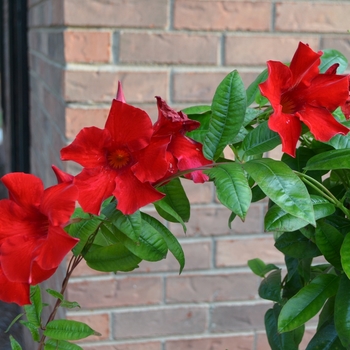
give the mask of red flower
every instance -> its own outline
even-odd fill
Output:
[[[303,43],[299,43],[297,51],[296,51],[289,67],[277,61],[267,61],[269,75],[267,80],[260,85],[261,94],[269,99],[273,109],[273,113],[270,118],[268,124],[271,129],[280,135],[282,142],[282,150],[292,156],[295,156],[295,151],[297,142],[301,133],[301,122],[307,125],[316,140],[327,141],[336,134],[347,134],[349,129],[337,122],[331,113],[338,107],[345,103],[348,96],[349,86],[348,78],[346,76],[331,74],[319,74],[320,57],[323,53],[316,53]]]
[[[2,181],[9,191],[9,199],[0,200],[0,282],[2,287],[0,291],[0,299],[9,302],[14,302],[20,305],[30,304],[29,295],[29,286],[37,284],[49,278],[55,271],[65,256],[76,244],[78,240],[68,235],[62,228],[69,220],[75,208],[75,203],[78,194],[75,187],[64,183],[44,189],[42,181],[33,175],[21,173],[11,173],[3,177]]]

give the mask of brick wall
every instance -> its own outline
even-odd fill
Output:
[[[231,70],[238,69],[247,86],[264,67],[267,59],[290,61],[299,41],[308,42],[313,49],[337,48],[350,58],[349,23],[350,3],[346,1],[303,1],[169,0],[29,0],[32,115],[32,164],[34,171],[51,181],[49,166],[53,162],[59,165],[58,152],[63,144],[72,140],[81,127],[93,125],[103,127],[111,100],[116,92],[118,79],[122,81],[127,102],[145,109],[155,119],[157,115],[154,96],[159,95],[166,99],[171,106],[178,109],[194,104],[209,103],[218,83]],[[184,272],[178,277],[178,267],[172,256],[158,263],[142,263],[134,273],[112,275],[95,272],[83,265],[76,271],[69,288],[69,298],[80,302],[82,309],[68,312],[69,318],[85,321],[101,333],[103,337],[91,337],[81,345],[88,350],[148,350],[223,349],[266,350],[268,346],[263,330],[263,315],[269,304],[259,299],[257,292],[259,281],[246,266],[247,259],[259,257],[267,262],[283,263],[283,256],[274,249],[272,236],[263,232],[263,216],[267,206],[265,202],[252,204],[245,224],[236,218],[230,230],[226,224],[230,213],[218,204],[211,184],[199,185],[184,182],[193,206],[187,234],[184,234],[180,225],[168,225],[183,244],[187,260]],[[75,165],[70,164],[67,170],[76,171]]]

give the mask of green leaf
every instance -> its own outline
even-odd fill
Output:
[[[52,289],[46,289],[46,292],[55,298],[61,300],[61,301],[64,300],[64,296],[60,293]]]
[[[246,91],[247,101],[247,106],[250,106],[255,100],[257,94],[260,93],[259,86],[259,84],[263,82],[267,79],[268,75],[268,72],[266,68],[265,70],[260,73],[257,77],[249,86]]]
[[[340,250],[341,262],[343,269],[346,275],[350,278],[350,232],[348,233],[347,233],[345,237]]]
[[[350,147],[350,135],[349,133],[345,135],[338,134],[333,137],[327,142],[326,143],[332,146],[336,149],[349,149]],[[345,121],[347,122],[343,122],[342,124],[348,127],[350,127],[350,121]]]
[[[181,274],[182,271],[185,265],[185,256],[182,248],[180,244],[174,235],[162,224],[157,220],[148,214],[142,213],[142,219],[152,226],[155,229],[161,234],[167,245],[169,250],[174,256],[179,263],[180,265],[180,269],[179,273]]]
[[[295,231],[309,224],[307,222],[287,213],[278,206],[274,204],[268,211],[265,216],[265,231],[277,231],[282,232],[291,231]],[[313,206],[315,215],[315,220],[332,215],[335,211],[334,205],[322,197],[314,195],[310,195]]]
[[[200,122],[200,126],[196,129],[186,133],[186,137],[187,136],[203,144],[204,140],[209,128],[209,125],[211,117],[211,110],[209,109],[210,110],[202,114],[197,114],[189,115],[189,119],[196,120]]]
[[[22,350],[22,348],[20,344],[16,341],[12,335],[11,334],[9,338],[10,340],[11,349],[13,350]]]
[[[86,261],[88,266],[98,271],[111,272],[122,271],[126,272],[131,271],[137,268],[142,259],[136,256],[131,252],[121,243],[111,245],[104,247],[100,247],[96,249],[89,251],[85,256]],[[132,242],[129,238],[127,238]]]
[[[77,308],[81,308],[81,307],[78,303],[74,301],[75,302],[71,302],[67,300],[63,300],[60,305],[62,307],[69,309]]]
[[[332,150],[321,153],[311,158],[307,163],[305,170],[321,170],[344,169],[350,169],[350,149],[338,149],[336,150]]]
[[[288,166],[281,162],[266,158],[262,159],[252,160],[242,165],[243,167],[256,182],[262,190],[274,203],[278,205],[286,212],[301,219],[302,219],[315,226],[315,221],[314,212],[310,196],[304,184],[294,173]]]
[[[281,270],[279,269],[273,271],[266,276],[261,282],[258,291],[260,297],[267,300],[271,300],[276,302],[280,302],[281,298],[281,288],[282,290],[281,281]]]
[[[335,294],[338,288],[339,278],[337,275],[324,274],[316,277],[309,284],[304,287],[294,296],[286,302],[281,311],[278,321],[278,331],[283,332],[290,331],[299,327],[316,315],[319,310],[320,310],[327,299]]]
[[[221,154],[225,147],[232,142],[240,130],[244,119],[246,108],[246,95],[243,82],[237,71],[233,71],[225,77],[223,81],[219,85],[215,93],[212,103],[212,115],[209,126],[208,132],[205,138],[203,148],[204,155],[209,159],[217,159]]]
[[[250,269],[251,269],[253,273],[261,277],[265,277],[266,274],[273,270],[279,270],[279,269],[276,265],[272,264],[265,264],[261,259],[257,258],[249,260],[248,261],[248,265]]]
[[[101,334],[95,331],[90,327],[84,323],[72,320],[53,320],[46,325],[46,329],[44,331],[44,335],[51,338],[59,340],[77,340],[85,338],[91,335],[95,335],[100,336]]]
[[[35,328],[40,328],[41,324],[41,315],[43,306],[42,303],[41,297],[41,293],[39,285],[35,285],[37,286],[31,286],[30,291],[30,299],[32,303],[32,304],[28,305],[24,305],[23,309],[24,308],[27,319],[29,323],[33,326],[32,329]]]
[[[302,339],[304,332],[304,325],[298,328],[289,332],[279,333],[277,329],[277,324],[278,316],[280,312],[281,308],[279,304],[275,304],[273,308],[268,310],[265,315],[265,326],[269,344],[272,350],[299,350],[299,345]]]
[[[152,203],[160,216],[168,221],[172,222],[176,222],[181,224],[185,233],[186,233],[187,229],[185,224],[181,217],[167,202],[161,200],[159,201]]]
[[[340,278],[339,288],[335,298],[334,315],[334,321],[336,330],[343,346],[348,350],[350,346],[350,293],[349,295],[350,287],[350,281],[348,277],[343,273]]]
[[[45,344],[44,350],[84,350],[79,345],[62,340],[49,339]]]
[[[217,164],[214,168],[204,171],[214,182],[217,191],[217,195],[220,202],[233,212],[237,214],[242,220],[244,220],[251,202],[252,195],[247,178],[241,166],[234,162],[224,164]]]
[[[265,121],[252,130],[245,138],[242,143],[242,147],[244,151],[244,155],[249,156],[258,154],[262,154],[269,151],[273,149],[281,143],[281,140],[279,135],[268,127],[268,123],[269,122]]]
[[[18,322],[20,323],[26,327],[30,332],[34,341],[38,341],[40,340],[39,327],[32,323],[27,321],[22,320]]]
[[[190,204],[185,191],[184,191],[183,187],[179,178],[176,178],[171,181],[165,185],[158,188],[158,190],[166,195],[163,199],[155,203],[161,208],[160,202],[164,202],[168,204],[180,217],[184,223],[189,221],[190,215]],[[166,220],[173,222],[179,222],[171,216],[167,216]]]
[[[15,317],[5,331],[6,334],[14,324],[26,313],[21,313]]]
[[[182,110],[182,112],[186,114],[191,119],[195,119],[191,117],[193,116],[192,115],[202,114],[207,112],[210,111],[211,111],[211,106],[207,105],[200,105],[198,106],[194,106],[188,107]]]
[[[296,231],[292,232],[287,232],[283,233],[280,237],[278,237],[275,243],[275,247],[279,250],[284,254],[296,258],[312,258],[321,255],[321,253],[315,243],[314,243],[309,239],[304,236],[300,231]]]
[[[316,244],[321,252],[324,256],[327,261],[331,263],[334,267],[340,270],[342,269],[340,254],[341,247],[344,240],[344,236],[333,226],[321,220],[319,221],[315,231],[315,240]]]
[[[135,242],[137,242],[141,233],[141,215],[140,211],[136,211],[136,212],[130,215],[125,215],[121,212],[119,210],[115,210],[113,214],[109,216],[110,220],[116,228],[122,232],[128,237]]]
[[[321,51],[323,51],[323,53],[321,57],[321,62],[319,68],[321,73],[323,73],[330,67],[335,63],[339,63],[339,67],[337,69],[337,74],[339,74],[343,73],[346,69],[348,65],[348,62],[346,57],[340,52],[334,49],[326,49]]]
[[[307,350],[346,350],[346,348],[342,346],[336,330],[334,324],[328,324],[320,330],[319,329],[310,341],[306,349]]]

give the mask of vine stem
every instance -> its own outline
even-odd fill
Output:
[[[62,296],[65,292],[68,285],[69,280],[75,268],[76,268],[83,258],[82,254],[77,256],[73,256],[70,260],[67,268],[65,277],[62,283],[60,294],[61,292]],[[41,327],[44,331],[48,323],[52,321],[55,317],[59,307],[62,301],[58,298],[53,309],[45,325],[45,327]],[[40,350],[44,349],[45,342],[46,336],[43,334],[40,340],[38,350]]]

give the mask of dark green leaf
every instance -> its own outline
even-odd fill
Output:
[[[283,332],[290,331],[299,327],[316,315],[320,310],[327,299],[332,296],[337,292],[339,280],[339,277],[335,275],[325,274],[315,277],[309,284],[304,287],[284,305],[279,316],[278,323],[278,331]]]
[[[322,328],[321,330],[317,331],[309,343],[306,349],[307,350],[346,350],[346,348],[342,346],[342,345],[336,331],[334,324],[328,324],[328,325]]]
[[[271,300],[276,302],[280,302],[281,298],[281,271],[280,269],[270,272],[261,282],[258,291],[260,297],[267,300]]]
[[[339,67],[337,69],[337,74],[339,74],[343,73],[346,69],[348,65],[348,62],[346,57],[340,52],[334,49],[326,49],[321,51],[323,51],[323,53],[321,57],[321,63],[319,67],[321,73],[323,73],[330,67],[335,63],[339,63]]]
[[[44,350],[83,350],[81,347],[76,344],[75,344],[62,340],[49,339],[45,344]]]
[[[169,250],[174,256],[179,263],[180,265],[180,269],[179,273],[181,274],[182,271],[185,265],[185,256],[182,248],[180,244],[174,235],[162,224],[157,220],[151,216],[148,215],[144,213],[142,213],[142,219],[152,226],[155,229],[161,234],[167,245]]]
[[[81,322],[76,321],[72,320],[53,320],[47,324],[44,333],[45,336],[55,339],[60,340],[77,340],[85,338],[91,335],[102,335],[95,331],[87,325]]]
[[[100,247],[91,251],[91,249],[85,256],[85,258],[88,266],[95,270],[100,271],[111,272],[122,271],[126,272],[131,271],[137,268],[142,259],[136,256],[131,252],[121,243],[111,245],[104,247]],[[130,242],[134,242],[133,241],[125,236]]]
[[[212,115],[209,126],[208,132],[205,138],[203,148],[204,155],[209,159],[217,159],[221,154],[225,147],[232,142],[240,130],[244,119],[246,108],[246,95],[243,82],[237,71],[233,71],[225,77],[223,81],[219,85],[215,93],[212,103]]]
[[[336,228],[329,224],[321,220],[319,221],[315,231],[315,238],[316,244],[327,261],[328,261],[336,268],[340,270],[342,269],[340,254],[340,250],[344,239],[344,237]]]
[[[338,149],[324,152],[317,155],[313,157],[307,162],[307,166],[303,169],[308,170],[321,170],[344,169],[350,169],[350,149]]]
[[[278,205],[286,212],[301,219],[302,219],[315,226],[315,221],[314,212],[310,196],[304,184],[294,173],[288,166],[281,162],[266,158],[262,159],[252,160],[242,165],[243,167],[256,182],[262,190],[274,203]]]
[[[343,269],[346,275],[350,278],[350,232],[348,233],[347,233],[345,237],[340,250],[341,262]]]
[[[152,203],[160,216],[168,221],[172,222],[176,222],[181,224],[185,233],[186,233],[187,229],[184,222],[181,217],[167,202],[161,200],[159,201]]]
[[[334,312],[335,296],[334,296],[330,298],[329,298],[323,307],[322,310],[319,315],[319,319],[317,327],[317,330],[319,330],[331,323],[334,324]]]
[[[258,154],[262,154],[273,149],[281,143],[279,135],[268,127],[268,123],[266,121],[260,124],[247,135],[243,141],[242,145],[245,155],[249,156]]]
[[[252,198],[251,202],[256,202],[261,200],[265,198],[266,196],[266,195],[257,184],[256,186],[252,187]]]
[[[268,75],[268,72],[266,68],[265,70],[260,73],[257,77],[249,86],[246,91],[247,101],[247,106],[250,106],[255,100],[257,93],[260,93],[259,86],[259,84],[263,82],[267,79]]]
[[[220,202],[233,212],[237,214],[242,220],[244,220],[251,202],[251,191],[245,174],[241,166],[234,162],[231,163],[219,164],[213,168],[205,171],[205,173],[209,175],[210,179],[213,180],[217,190],[217,195]]]
[[[257,258],[249,260],[248,261],[248,265],[250,269],[251,269],[253,273],[261,277],[265,277],[266,274],[273,270],[279,270],[279,269],[276,265],[272,264],[265,264],[261,259]]]
[[[346,349],[350,349],[350,292],[349,294],[350,288],[350,281],[348,277],[344,274],[342,274],[340,279],[339,288],[335,298],[334,315],[334,319],[335,327],[342,344]]]
[[[20,344],[16,341],[12,335],[10,335],[10,341],[11,349],[14,350],[22,350],[22,348]]]
[[[275,242],[275,247],[279,250],[284,254],[296,258],[310,258],[315,257],[321,255],[321,253],[315,244],[309,239],[305,237],[302,233],[298,231],[292,232],[286,232],[281,235]]]
[[[137,242],[141,233],[141,215],[140,211],[136,211],[136,212],[130,215],[125,215],[117,209],[109,218],[115,227],[122,232],[132,240],[135,242]]]

